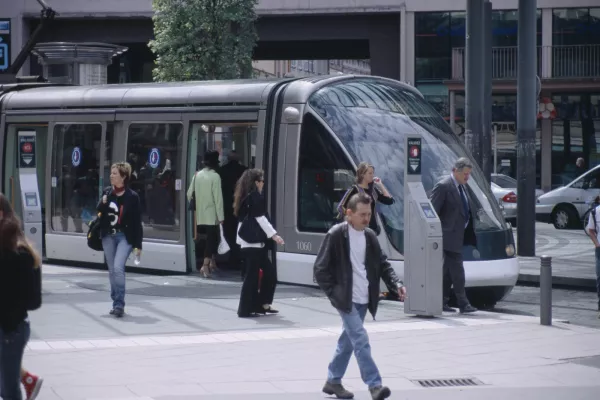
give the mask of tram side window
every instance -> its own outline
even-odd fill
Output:
[[[51,199],[52,227],[53,231],[84,233],[84,226],[95,217],[95,212],[99,196],[99,181],[100,159],[102,128],[101,124],[61,124],[55,126],[52,155]]]
[[[332,136],[310,113],[304,117],[300,141],[298,191],[298,219],[297,224],[299,230],[309,232],[327,232],[329,228],[337,222],[337,206],[346,191],[354,182],[355,174],[351,165]]]
[[[179,123],[134,123],[129,126],[127,150],[127,160],[132,166],[131,188],[138,193],[141,202],[144,237],[168,240],[179,240],[180,234],[180,223],[179,196],[186,193],[181,184],[182,174],[180,165],[182,160],[183,126]]]

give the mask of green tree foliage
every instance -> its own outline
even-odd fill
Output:
[[[258,38],[255,29],[256,14],[255,9],[258,0],[153,0],[155,40],[150,41],[149,46],[157,57],[156,66],[153,72],[154,81],[181,81],[248,78],[252,78],[252,52]]]

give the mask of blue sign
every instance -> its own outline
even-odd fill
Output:
[[[149,154],[148,161],[151,168],[157,168],[160,164],[160,152],[158,148],[152,148]]]
[[[72,164],[74,167],[78,167],[81,163],[81,151],[79,147],[74,147],[73,151],[72,152]]]
[[[0,19],[0,72],[8,69],[11,63],[10,46],[11,39],[10,32],[10,19]]]

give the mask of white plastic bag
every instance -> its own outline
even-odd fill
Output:
[[[221,255],[228,253],[230,251],[230,247],[227,242],[224,236],[223,224],[219,224],[220,230],[220,242],[218,248],[218,253]]]

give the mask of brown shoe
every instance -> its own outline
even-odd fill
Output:
[[[353,399],[355,394],[345,389],[341,383],[337,384],[326,382],[322,390],[325,393],[329,395],[335,395],[339,399]]]

